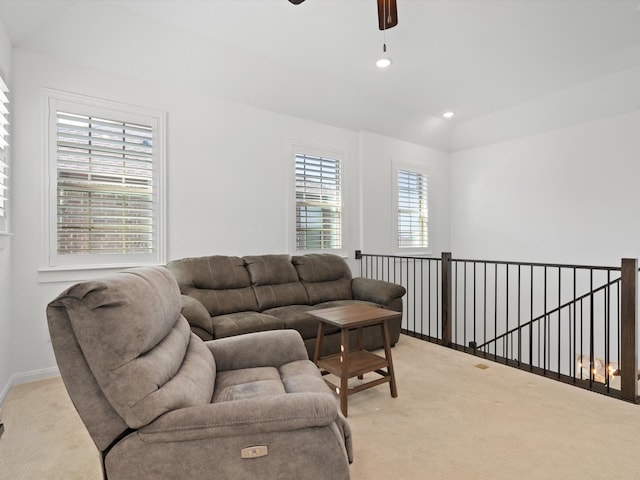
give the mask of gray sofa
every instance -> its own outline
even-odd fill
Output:
[[[402,312],[405,287],[388,282],[364,278],[353,278],[350,269],[342,257],[330,254],[314,254],[295,256],[283,255],[237,256],[211,256],[179,259],[169,263],[167,267],[175,276],[183,297],[183,314],[196,334],[205,340],[221,338],[252,332],[287,328],[297,330],[304,340],[309,356],[313,358],[318,321],[308,314],[312,310],[362,302]],[[340,334],[338,327],[326,326],[322,355],[339,352]],[[364,347],[368,349],[383,348],[383,341],[380,328],[376,326],[363,328]],[[401,319],[388,322],[391,344],[395,345],[400,335]]]
[[[352,450],[349,426],[338,409],[334,394],[328,388],[315,365],[309,360],[300,335],[292,330],[267,331],[204,342],[192,332],[181,313],[180,292],[172,275],[164,267],[145,267],[131,270],[102,279],[78,284],[65,291],[47,306],[47,318],[55,355],[64,383],[79,414],[103,458],[104,477],[113,480],[236,479],[348,479]]]

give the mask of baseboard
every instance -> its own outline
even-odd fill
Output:
[[[52,367],[44,369],[36,370],[14,374],[10,377],[8,382],[2,390],[0,394],[0,406],[2,406],[11,388],[15,385],[36,381],[48,378],[55,377],[60,375],[58,367]]]
[[[11,380],[10,378],[9,380],[0,393],[0,411],[4,403],[4,401],[12,385]]]

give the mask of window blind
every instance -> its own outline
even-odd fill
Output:
[[[9,145],[7,139],[9,127],[9,121],[8,119],[9,111],[7,106],[9,102],[7,95],[8,89],[4,81],[0,76],[0,218],[6,218],[7,214],[8,188],[9,172],[9,168],[6,156],[6,148]]]
[[[150,253],[154,247],[153,127],[61,111],[57,111],[57,250],[59,255],[74,254],[127,254]]]
[[[421,173],[398,169],[397,171],[398,219],[398,246],[402,248],[423,248],[428,246],[428,229],[427,176]]]
[[[305,154],[295,154],[296,214],[296,248],[300,250],[342,249],[342,234],[341,165],[339,160],[324,157]]]

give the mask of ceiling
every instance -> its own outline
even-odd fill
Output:
[[[210,93],[263,108],[353,130],[365,130],[447,150],[450,136],[456,125],[620,71],[640,65],[640,0],[397,0],[399,25],[384,33],[378,30],[376,0],[307,0],[297,7],[286,0],[146,0],[112,1],[0,0],[0,18],[14,46],[62,57],[84,65],[151,82],[169,82],[171,86]],[[386,70],[378,70],[373,63],[381,54],[384,41],[394,64]],[[451,110],[457,114],[452,120],[442,119],[441,113]]]

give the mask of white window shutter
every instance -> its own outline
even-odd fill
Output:
[[[397,218],[398,248],[426,248],[428,244],[428,187],[426,174],[406,170],[397,169],[397,199],[398,205]]]
[[[6,156],[6,148],[9,145],[7,137],[9,134],[9,122],[8,118],[9,112],[8,108],[9,100],[7,96],[8,90],[6,84],[0,76],[0,219],[6,218],[7,214],[8,189],[9,173],[9,168]]]
[[[154,248],[154,221],[153,128],[147,126],[63,111],[57,111],[57,139],[56,146],[57,168],[57,255],[131,254],[150,253]]]
[[[340,160],[314,155],[296,153],[295,158],[296,223],[296,250],[338,250],[342,248],[342,173]]]

